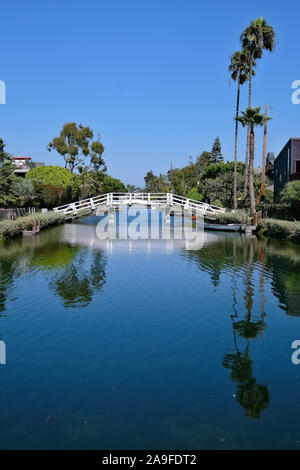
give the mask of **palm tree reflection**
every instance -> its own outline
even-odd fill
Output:
[[[223,366],[231,371],[230,378],[239,385],[235,396],[236,400],[245,410],[246,416],[253,418],[260,418],[261,412],[268,407],[270,400],[269,388],[265,385],[257,384],[256,379],[253,375],[253,362],[250,357],[250,340],[256,339],[259,334],[262,335],[263,331],[266,327],[264,319],[265,315],[264,308],[264,301],[262,301],[262,308],[261,317],[257,319],[252,318],[254,287],[252,280],[253,270],[253,261],[255,240],[250,240],[249,251],[249,259],[246,268],[246,275],[245,284],[246,288],[244,297],[246,310],[245,317],[240,319],[237,310],[237,285],[235,273],[233,275],[233,281],[232,285],[233,295],[233,308],[234,314],[231,315],[234,341],[234,351],[224,355]],[[260,256],[261,270],[260,286],[262,298],[264,299],[263,279],[264,271],[263,273],[264,260]],[[245,344],[244,349],[239,346],[240,338]],[[248,244],[244,245],[245,256],[247,252]],[[235,254],[233,250],[233,262],[235,265]]]

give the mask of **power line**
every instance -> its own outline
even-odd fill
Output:
[[[270,105],[269,104],[269,108],[272,110],[279,112],[281,114],[285,115],[289,117],[300,121],[300,117],[297,117],[284,112],[279,110],[276,108]]]

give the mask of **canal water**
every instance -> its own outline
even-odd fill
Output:
[[[14,240],[0,247],[0,424],[0,449],[300,449],[300,368],[294,342],[300,339],[300,247],[281,241],[260,240],[229,233],[205,233],[203,248],[190,250],[183,242],[171,240],[99,240],[96,235],[96,217],[89,217],[77,223],[53,228],[37,236]]]

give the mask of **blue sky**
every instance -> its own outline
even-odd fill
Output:
[[[0,105],[0,135],[7,142],[7,150],[18,156],[30,156],[34,160],[56,165],[63,164],[60,156],[46,150],[47,143],[58,134],[64,122],[73,121],[88,125],[101,134],[109,174],[128,183],[142,185],[146,171],[167,172],[171,161],[174,167],[185,166],[190,155],[195,156],[204,150],[210,150],[214,138],[219,134],[225,159],[233,160],[234,130],[233,118],[235,109],[236,89],[235,83],[229,84],[228,65],[230,54],[240,48],[239,35],[251,20],[263,15],[276,30],[278,37],[276,50],[271,54],[265,53],[258,65],[253,87],[253,106],[268,103],[281,111],[299,118],[294,119],[274,111],[269,125],[268,150],[278,153],[289,137],[300,136],[300,105],[291,104],[292,82],[300,79],[299,50],[300,6],[298,1],[282,2],[254,0],[250,2],[227,1],[203,2],[199,0],[86,0],[36,1],[4,2],[1,8],[1,56],[0,79],[5,81],[7,88],[7,105]],[[262,151],[262,130],[258,130],[256,142],[256,165],[260,163]],[[245,145],[245,130],[240,130],[239,159],[244,161]],[[241,109],[247,106],[247,86],[242,89]]]

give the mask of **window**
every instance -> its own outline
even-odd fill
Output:
[[[295,164],[296,162],[296,173],[300,173],[300,160],[296,160]]]

